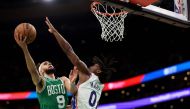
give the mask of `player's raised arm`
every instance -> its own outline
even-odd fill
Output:
[[[17,43],[21,48],[24,54],[25,59],[27,66],[28,69],[31,75],[32,79],[32,80],[34,84],[37,88],[39,90],[41,90],[43,86],[44,85],[38,83],[42,82],[42,80],[39,74],[35,64],[32,58],[28,49],[28,47],[26,43],[26,38],[28,37],[24,37],[20,34],[16,33],[15,35],[15,39]]]
[[[71,83],[75,84],[78,76],[78,72],[79,72],[77,67],[75,65],[72,70],[71,70],[69,75],[69,79]]]
[[[74,95],[77,93],[77,87],[75,86],[75,82],[77,78],[78,75],[78,71],[77,67],[74,66],[74,67],[71,71],[69,75],[69,78],[65,77],[66,76],[61,77],[62,80],[65,84],[67,91],[68,91]]]
[[[64,37],[56,30],[47,17],[46,16],[46,21],[45,21],[47,25],[49,28],[50,29],[48,29],[50,33],[52,33],[55,37],[58,43],[67,56],[74,66],[77,66],[78,70],[82,73],[87,74],[85,75],[90,75],[90,73],[85,63],[79,59],[79,58],[75,53],[72,47]]]

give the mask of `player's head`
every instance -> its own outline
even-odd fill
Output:
[[[54,74],[56,70],[55,69],[55,68],[52,64],[52,63],[48,61],[45,61],[43,62],[38,65],[38,69],[40,76],[43,76],[50,75]]]
[[[107,82],[110,77],[111,73],[117,71],[115,69],[110,66],[114,63],[110,63],[112,64],[109,63],[109,64],[101,60],[101,59],[96,56],[94,56],[93,59],[92,64],[93,62],[92,66],[89,67],[89,70],[96,75],[100,77],[99,78],[102,83]]]
[[[104,64],[101,59],[100,59],[96,56],[94,56],[93,59],[93,65],[89,67],[89,70],[95,74],[98,75],[101,73],[102,73],[103,70],[105,65]]]

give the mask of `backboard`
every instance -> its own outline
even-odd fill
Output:
[[[165,0],[97,0],[105,4],[114,6],[121,9],[128,11],[128,13],[143,16],[149,18],[172,25],[179,27],[185,28],[189,28],[190,26],[190,0],[175,0],[170,4],[174,5],[174,7],[173,11],[165,9],[160,7],[159,4],[160,4]]]

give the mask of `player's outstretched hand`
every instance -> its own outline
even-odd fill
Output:
[[[15,32],[15,36],[14,36],[17,44],[23,49],[27,47],[27,45],[26,41],[27,37],[23,37],[22,34],[16,33]]]
[[[78,74],[78,70],[76,66],[74,66],[73,70],[70,71],[69,78],[72,83],[74,83],[76,81]]]
[[[49,29],[47,30],[51,33],[57,32],[56,31],[56,30],[52,24],[49,20],[47,16],[45,22],[46,23]]]

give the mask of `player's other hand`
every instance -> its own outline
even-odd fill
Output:
[[[26,41],[27,37],[23,37],[22,34],[16,33],[15,32],[15,36],[14,36],[17,44],[23,49],[27,47],[27,45]]]
[[[74,68],[70,71],[69,78],[72,83],[74,83],[76,80],[78,76],[78,69],[75,65]]]
[[[47,30],[51,33],[57,32],[56,31],[56,30],[52,24],[49,20],[47,16],[45,22],[46,23],[49,29]]]

